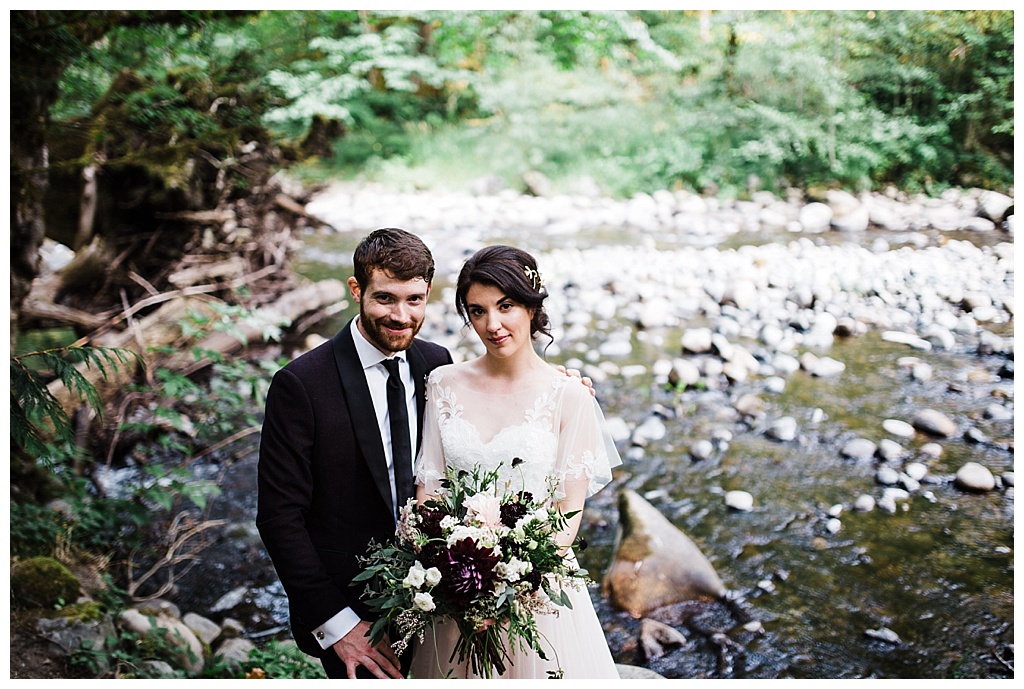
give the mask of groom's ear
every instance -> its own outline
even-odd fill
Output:
[[[361,300],[361,288],[357,280],[354,276],[348,277],[347,283],[353,300],[358,304]]]

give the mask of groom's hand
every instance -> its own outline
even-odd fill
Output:
[[[593,382],[590,377],[582,376],[580,371],[577,369],[567,369],[562,364],[555,367],[563,373],[569,376],[579,378],[583,384],[587,387],[592,396],[596,396],[596,391],[593,387]]]
[[[359,666],[363,666],[376,677],[382,679],[390,678],[403,679],[398,658],[394,654],[386,637],[376,646],[371,645],[369,637],[370,622],[360,621],[348,634],[334,644],[333,648],[346,667],[349,679],[356,679],[356,671]]]

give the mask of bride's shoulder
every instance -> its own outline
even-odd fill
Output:
[[[439,366],[431,371],[428,377],[428,383],[440,385],[442,382],[449,383],[465,379],[467,362],[460,362]]]

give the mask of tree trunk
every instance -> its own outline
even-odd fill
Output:
[[[44,200],[48,185],[48,155],[45,139],[50,107],[55,101],[58,93],[57,86],[63,68],[46,49],[31,38],[44,22],[43,13],[31,10],[11,12],[12,55],[11,76],[11,132],[17,134],[11,136],[11,285],[10,304],[11,350],[15,347],[22,305],[39,270],[39,250],[45,235]]]

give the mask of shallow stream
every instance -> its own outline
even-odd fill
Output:
[[[618,444],[624,460],[613,484],[589,501],[583,531],[591,545],[579,558],[599,582],[612,555],[617,522],[616,492],[627,487],[638,492],[695,541],[757,624],[745,628],[725,609],[675,610],[667,616],[692,642],[648,663],[640,654],[637,639],[639,622],[611,608],[596,584],[591,590],[617,661],[647,666],[670,678],[902,678],[1013,677],[1014,526],[1012,485],[981,494],[957,489],[951,478],[966,461],[981,463],[997,476],[1013,471],[1013,419],[989,420],[984,410],[995,401],[1013,410],[1012,356],[981,356],[970,346],[924,352],[883,340],[877,331],[839,340],[820,354],[844,362],[847,369],[838,377],[815,377],[799,370],[787,376],[785,391],[768,395],[756,378],[724,388],[672,390],[654,370],[654,361],[679,356],[680,327],[643,332],[613,315],[587,337],[550,357],[553,363],[600,363],[615,358],[596,384],[604,412],[634,429],[660,409],[667,434],[639,449],[626,440]],[[854,436],[881,441],[883,419],[910,419],[919,408],[933,408],[984,435],[979,443],[960,437],[943,439],[941,457],[927,459],[929,478],[893,511],[854,512],[854,499],[863,494],[879,496],[878,461],[845,459],[839,449]],[[425,237],[439,265],[429,318],[436,327],[423,329],[426,338],[442,337],[464,356],[474,351],[442,312],[445,288],[470,247],[504,241],[531,249],[544,269],[547,252],[586,249],[601,245],[631,247],[639,240],[620,229],[602,229],[591,233],[555,236],[483,230],[473,238]],[[313,279],[349,277],[351,251],[360,237],[350,234],[309,234],[298,256],[297,270]],[[232,469],[236,512],[254,511],[254,461],[250,458]],[[282,593],[265,572],[246,581],[260,590],[277,626],[285,623]],[[764,401],[762,421],[743,421],[728,412],[746,390]],[[630,353],[610,358],[593,355],[612,331],[632,330]],[[725,428],[732,439],[708,459],[693,460],[691,444]],[[765,435],[765,424],[781,416],[794,416],[800,429],[796,439],[782,443]],[[755,507],[747,513],[727,508],[722,495],[732,489],[751,493]],[[916,356],[932,366],[931,378],[916,381],[897,360]],[[771,234],[729,239],[722,251],[750,243],[788,242],[793,237]],[[352,313],[352,305],[316,328],[329,338]],[[935,439],[918,434],[901,442],[910,459]],[[245,578],[245,562],[220,563],[225,576]],[[677,237],[644,239],[658,249],[680,247]],[[880,235],[865,233],[841,239],[869,247]],[[1012,320],[988,326],[1009,340],[1013,334]],[[895,632],[896,640],[881,640],[868,632],[885,629]],[[894,247],[911,243],[889,233],[883,238]],[[983,244],[1006,238],[980,235],[970,238]],[[841,528],[829,529],[829,519],[838,517]],[[814,242],[838,242],[832,234]]]

